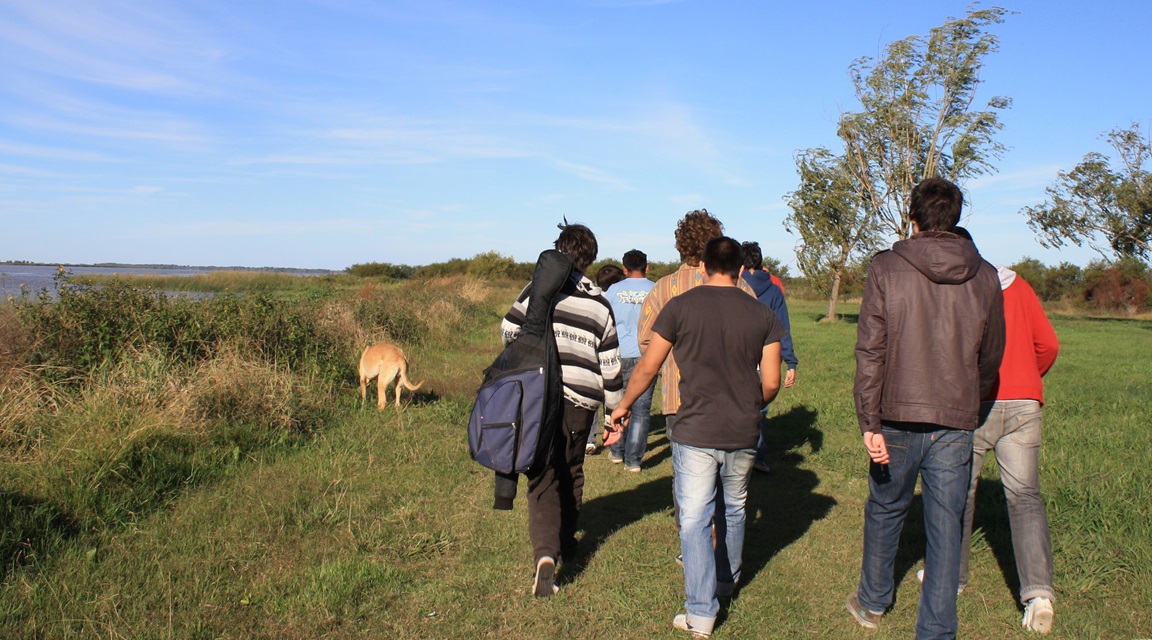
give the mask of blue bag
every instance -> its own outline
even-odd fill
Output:
[[[499,374],[479,389],[469,429],[470,447],[473,458],[483,466],[502,473],[519,473],[529,470],[536,458],[539,427],[544,413],[545,386],[545,370],[543,365]]]
[[[549,250],[540,254],[530,287],[530,296],[520,332],[487,369],[469,420],[468,432],[470,456],[480,464],[498,473],[498,491],[507,491],[508,487],[501,487],[499,478],[515,483],[515,474],[539,472],[550,462],[554,437],[562,421],[563,403],[560,367],[552,321],[557,296],[570,280],[573,270],[571,260],[559,251]]]

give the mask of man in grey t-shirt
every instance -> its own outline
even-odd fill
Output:
[[[634,370],[620,405],[611,414],[613,428],[622,428],[627,423],[632,405],[653,380],[669,353],[673,353],[681,371],[679,390],[681,399],[676,428],[671,435],[675,493],[680,509],[681,554],[685,579],[685,613],[674,617],[674,627],[701,635],[711,634],[719,608],[718,597],[730,596],[740,576],[745,522],[745,500],[757,442],[761,408],[775,397],[780,387],[780,342],[784,329],[770,309],[736,287],[742,266],[741,245],[729,237],[720,237],[709,241],[704,251],[705,283],[669,300],[654,322],[651,342]],[[716,528],[715,549],[712,540],[712,526]]]

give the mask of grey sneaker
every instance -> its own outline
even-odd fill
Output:
[[[555,560],[547,555],[539,559],[537,563],[535,576],[533,584],[533,595],[536,597],[550,597],[560,590],[555,584]]]
[[[628,465],[625,465],[625,470],[631,472],[637,473],[641,471],[641,469],[640,465],[636,465],[632,466]]]
[[[1053,604],[1050,599],[1042,597],[1037,597],[1028,601],[1025,607],[1024,614],[1021,622],[1023,627],[1029,630],[1037,632],[1041,634],[1048,634],[1052,629],[1054,614]]]
[[[753,467],[755,470],[764,473],[770,473],[770,467],[767,462],[762,459],[759,459],[754,462]]]
[[[846,604],[847,608],[859,624],[867,628],[876,629],[883,615],[883,612],[872,612],[862,607],[859,602],[857,592],[853,591],[848,596]]]
[[[687,620],[686,614],[678,614],[674,617],[673,624],[674,628],[689,632],[693,638],[706,638],[710,637],[711,629],[704,630],[703,628],[692,626]]]
[[[623,457],[618,455],[610,450],[608,456],[611,462],[615,464],[623,463]]]

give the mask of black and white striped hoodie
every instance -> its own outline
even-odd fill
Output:
[[[566,400],[580,407],[593,410],[603,403],[610,411],[618,405],[623,395],[619,346],[612,310],[601,289],[585,276],[573,271],[574,290],[570,293],[565,290],[558,294],[553,320],[553,324],[562,372],[563,393]],[[524,289],[501,323],[502,342],[507,345],[517,336],[523,323],[532,288],[531,281]]]

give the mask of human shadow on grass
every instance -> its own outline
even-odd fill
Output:
[[[764,431],[764,438],[767,448],[766,459],[781,458],[790,451],[806,444],[810,446],[812,453],[817,453],[822,449],[824,440],[823,432],[815,428],[818,411],[806,405],[794,407],[782,414],[769,417],[767,427]]]
[[[768,459],[774,460],[770,474],[754,472],[750,482],[746,504],[746,524],[740,587],[749,585],[775,556],[802,537],[814,523],[826,517],[837,503],[833,497],[815,492],[820,480],[815,472],[800,467],[805,457],[791,450],[807,441],[815,452],[822,447],[823,435],[815,426],[818,412],[802,405],[768,422]],[[726,617],[729,603],[723,599],[717,623],[721,625]],[[741,596],[739,588],[733,598],[733,602]]]
[[[62,544],[79,533],[80,525],[57,504],[19,493],[0,491],[0,579],[6,578],[9,573],[30,559],[49,555]]]
[[[997,562],[1004,580],[1005,587],[1014,595],[1019,593],[1019,578],[1016,570],[1015,559],[1002,483],[998,480],[982,479],[977,490],[973,537],[981,532]],[[926,559],[926,534],[923,521],[923,498],[918,492],[914,497],[904,522],[894,567],[896,596],[893,605],[899,600],[900,588],[905,575],[914,575],[911,571]],[[912,577],[910,588],[920,589],[918,581]],[[973,554],[970,558],[970,568],[977,559]],[[1024,608],[1017,602],[1018,610]]]
[[[996,560],[1007,589],[1017,599],[1019,594],[1020,582],[1017,570],[1006,500],[1002,481],[982,478],[977,488],[973,530],[973,538],[981,534]],[[974,550],[970,556],[970,567],[978,560],[978,552]],[[1017,601],[1017,608],[1023,611],[1023,605]]]
[[[589,562],[603,544],[613,533],[634,523],[653,513],[670,512],[672,501],[672,477],[666,476],[639,485],[634,488],[604,496],[583,503],[580,513],[580,527],[585,533],[580,541],[576,558],[572,561],[566,560],[561,566],[557,578],[560,583],[571,582],[581,575]]]

